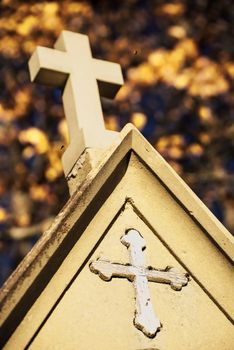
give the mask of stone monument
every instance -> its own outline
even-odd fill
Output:
[[[232,350],[234,342],[233,320],[234,314],[233,291],[233,267],[234,253],[232,236],[157,152],[132,125],[128,124],[119,134],[105,130],[99,95],[113,98],[124,81],[119,64],[97,60],[92,57],[87,36],[63,31],[53,49],[38,47],[29,61],[31,80],[62,88],[64,109],[69,129],[70,143],[63,157],[64,170],[70,189],[71,197],[54,221],[2,288],[0,295],[1,314],[0,319],[0,340],[1,348],[12,350],[31,349],[83,349],[185,350]]]

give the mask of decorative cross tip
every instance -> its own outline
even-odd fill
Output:
[[[131,229],[126,232],[126,233],[121,239],[121,243],[125,245],[128,248],[131,244],[135,246],[135,247],[137,246],[142,250],[146,248],[146,243],[144,239],[139,232],[133,229]]]
[[[151,338],[155,336],[158,331],[162,328],[160,321],[155,314],[152,303],[148,286],[148,281],[153,282],[169,284],[173,290],[180,290],[189,282],[188,274],[179,272],[176,268],[168,267],[164,270],[156,269],[150,267],[145,267],[144,260],[144,256],[142,251],[146,246],[145,241],[138,231],[131,229],[121,238],[121,242],[128,248],[130,256],[130,264],[126,264],[112,263],[107,260],[99,259],[90,263],[89,267],[92,272],[99,275],[100,278],[105,281],[109,281],[114,277],[126,278],[133,283],[136,299],[136,305],[135,316],[133,322],[136,328],[142,331],[146,336]]]
[[[173,267],[170,267],[165,269],[165,271],[169,274],[171,281],[170,285],[173,290],[179,291],[183,288],[182,287],[187,285],[189,280],[189,275],[187,272],[185,273],[178,271],[178,269]]]

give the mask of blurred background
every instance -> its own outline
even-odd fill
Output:
[[[60,90],[30,83],[27,62],[37,45],[52,47],[62,29],[88,34],[94,57],[120,63],[124,73],[125,83],[114,102],[103,101],[106,128],[119,131],[128,122],[132,122],[229,230],[234,234],[234,123],[234,97],[233,93],[234,63],[234,2],[230,0],[153,1],[148,0],[106,1],[21,1],[1,0],[0,6],[0,286],[36,241],[65,203],[69,197],[60,160],[68,139]]]

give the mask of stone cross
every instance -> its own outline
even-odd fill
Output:
[[[68,125],[70,143],[62,158],[65,175],[69,173],[77,160],[86,148],[105,148],[111,143],[116,132],[106,130],[103,117],[99,93],[103,97],[110,98],[114,97],[123,83],[123,78],[121,68],[119,64],[93,58],[90,47],[88,36],[63,30],[54,46],[55,50],[38,46],[29,60],[29,68],[31,80],[43,84],[63,88],[63,103]]]
[[[91,262],[90,266],[90,270],[98,275],[105,281],[110,281],[112,277],[119,277],[126,278],[132,282],[135,290],[136,308],[134,322],[135,327],[141,330],[147,337],[154,337],[157,332],[161,328],[161,324],[157,316],[155,315],[152,304],[148,285],[148,281],[162,283],[170,284],[171,288],[178,291],[188,283],[188,274],[179,272],[174,268],[169,267],[164,270],[155,269],[151,267],[145,267],[144,256],[142,250],[146,248],[145,241],[138,231],[131,229],[121,238],[121,242],[128,248],[130,255],[130,264],[125,265],[117,263],[112,263],[108,261],[99,259],[95,262]]]

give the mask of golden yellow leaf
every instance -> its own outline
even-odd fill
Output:
[[[184,139],[183,135],[177,134],[173,134],[175,135],[171,135],[170,140],[171,145],[179,147],[184,146]]]
[[[53,167],[49,167],[46,171],[46,177],[49,182],[52,182],[57,179],[58,175],[57,177],[57,172]]]
[[[36,185],[32,185],[30,189],[30,196],[33,200],[38,201],[46,201],[48,195],[49,189],[47,185],[42,185],[34,184]]]
[[[228,74],[233,80],[234,78],[234,62],[228,62],[226,63],[225,63],[224,67]]]
[[[36,16],[31,15],[29,16],[28,16],[18,25],[17,30],[18,34],[25,36],[29,35],[30,32],[39,24],[38,19]]]
[[[171,16],[177,16],[183,14],[185,10],[185,8],[184,4],[180,3],[169,3],[162,5],[160,8],[160,13],[163,14]]]
[[[168,56],[168,52],[164,49],[159,49],[153,52],[149,55],[148,60],[151,65],[156,68],[160,68],[161,66],[165,64]]]
[[[105,128],[109,130],[116,131],[118,131],[119,127],[117,117],[113,115],[106,117],[105,120]]]
[[[58,129],[59,133],[62,137],[63,141],[65,144],[65,146],[68,145],[69,141],[69,139],[68,126],[66,121],[65,118],[63,119],[59,122]]]
[[[17,226],[24,227],[30,226],[29,225],[31,221],[31,219],[29,215],[30,214],[25,213],[21,213],[23,214],[17,215],[17,217],[15,219]]]
[[[152,66],[148,63],[144,63],[139,66],[140,67],[130,69],[128,72],[128,76],[129,80],[137,83],[146,85],[150,85],[156,82],[157,80],[157,76]]]
[[[65,4],[66,12],[69,14],[73,14],[82,13],[83,15],[90,16],[92,13],[92,9],[89,4],[78,2],[70,2],[72,3]]]
[[[188,69],[184,70],[179,74],[175,77],[174,84],[174,86],[178,89],[183,89],[187,88],[190,83],[190,82],[192,78],[192,71],[191,69]]]
[[[187,152],[188,150],[188,153],[196,156],[200,156],[204,153],[204,149],[197,143],[195,143],[189,146]]]
[[[118,92],[115,98],[117,101],[121,101],[124,100],[130,95],[132,87],[129,82],[126,82],[121,88]]]
[[[40,154],[46,153],[49,149],[49,142],[47,137],[45,133],[39,129],[32,127],[33,128],[28,128],[30,129],[20,131],[19,136],[19,141],[22,143],[28,143],[32,144],[35,148],[37,153]]]
[[[16,58],[18,56],[19,52],[19,42],[12,36],[13,37],[8,36],[4,36],[6,37],[1,38],[0,43],[0,53],[8,57],[12,57]]]
[[[168,35],[169,35],[177,39],[181,39],[186,37],[186,31],[184,27],[180,26],[176,25],[178,26],[173,26],[169,27],[168,32],[167,30]]]
[[[213,119],[213,115],[212,111],[209,107],[205,106],[200,106],[199,110],[198,111],[199,116],[201,120],[206,121],[211,121]]]
[[[131,114],[131,122],[140,130],[142,130],[145,125],[147,121],[147,116],[145,114],[138,112]]]
[[[60,154],[61,154],[59,145],[55,144],[53,144],[52,147],[48,153],[49,166],[46,172],[46,176],[48,176],[47,178],[51,181],[53,181],[60,176],[63,172],[62,163],[61,164]]]
[[[197,45],[194,40],[190,39],[189,37],[178,42],[176,46],[177,49],[182,49],[184,51],[184,55],[188,58],[196,58],[198,55],[198,49]]]
[[[164,136],[160,137],[155,146],[156,149],[161,153],[165,148],[169,146],[170,142],[169,137],[167,136]]]
[[[0,208],[0,223],[3,223],[8,219],[9,215],[6,210],[5,208],[1,207]]]
[[[23,158],[28,159],[29,159],[35,155],[35,149],[31,146],[29,146],[25,148],[24,149],[22,153]]]
[[[174,159],[178,159],[181,158],[183,154],[183,150],[181,148],[174,146],[172,146],[168,151],[169,158],[170,157]]]
[[[49,16],[53,16],[54,15],[58,12],[59,8],[59,7],[58,3],[54,2],[46,2],[43,7],[43,11],[45,15]]]
[[[29,54],[33,54],[31,53],[35,50],[35,46],[36,46],[34,41],[31,40],[27,40],[22,43],[22,47],[25,53]]]
[[[200,133],[199,138],[200,142],[205,145],[208,144],[209,144],[209,143],[211,139],[210,135],[207,133]]]
[[[206,98],[227,92],[229,88],[229,84],[227,80],[224,76],[220,67],[216,63],[209,59],[205,57],[199,57],[196,61],[194,65],[195,73],[188,90],[189,94],[193,96],[199,96],[203,98]]]

